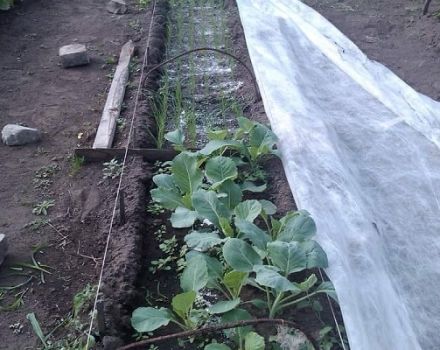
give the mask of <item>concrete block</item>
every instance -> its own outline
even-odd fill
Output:
[[[64,68],[79,66],[87,64],[90,62],[87,52],[86,46],[82,44],[72,44],[70,45],[62,46],[59,50],[59,55],[61,59],[61,62]]]

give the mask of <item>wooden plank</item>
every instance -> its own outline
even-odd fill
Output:
[[[104,148],[97,149],[85,148],[77,148],[74,152],[75,156],[84,157],[86,161],[91,162],[101,162],[108,161],[114,158],[123,158],[125,154],[126,148],[110,148],[112,149]],[[142,156],[145,160],[150,162],[161,161],[168,161],[173,159],[179,152],[173,149],[146,149],[132,148],[128,150],[128,155],[135,155]]]
[[[129,76],[129,63],[134,51],[134,43],[130,40],[122,47],[119,60],[103,111],[100,123],[98,128],[93,146],[93,148],[111,148],[116,128],[116,121],[120,114],[121,109]]]

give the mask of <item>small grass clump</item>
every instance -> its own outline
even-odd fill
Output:
[[[81,156],[73,155],[70,159],[70,175],[73,176],[77,174],[81,169],[85,162],[85,157]]]
[[[155,122],[156,128],[156,132],[155,136],[152,132],[149,133],[155,142],[158,149],[160,149],[163,147],[165,139],[164,138],[166,131],[166,124],[168,119],[169,93],[169,86],[166,78],[166,81],[159,91],[157,95],[152,100],[152,104],[153,114]]]

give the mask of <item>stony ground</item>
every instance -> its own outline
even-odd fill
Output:
[[[0,270],[0,286],[11,285],[23,281],[19,278],[6,278],[12,265],[30,261],[33,248],[38,245],[37,260],[49,267],[50,274],[44,274],[44,284],[38,274],[34,273],[35,278],[22,289],[24,305],[15,311],[0,311],[0,349],[36,349],[37,341],[26,319],[26,313],[34,312],[47,332],[71,310],[73,295],[90,283],[96,283],[99,260],[94,258],[102,255],[102,245],[109,217],[108,209],[112,204],[115,182],[102,180],[102,165],[90,165],[76,169],[71,160],[73,150],[78,144],[91,146],[121,46],[130,38],[140,45],[147,29],[146,12],[137,7],[138,1],[128,1],[129,13],[118,16],[106,11],[106,0],[70,1],[66,0],[20,1],[11,11],[0,12],[0,128],[9,123],[17,123],[41,130],[42,139],[39,143],[13,147],[0,145],[1,180],[0,185],[0,233],[7,236],[9,243],[9,257]],[[86,44],[90,58],[90,64],[80,67],[65,69],[61,66],[58,51],[60,46],[75,43]],[[55,205],[48,208],[48,215],[33,215],[33,207],[46,200]],[[3,307],[15,301],[9,296],[0,302]]]

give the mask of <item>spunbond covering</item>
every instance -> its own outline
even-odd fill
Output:
[[[397,350],[440,349],[440,239],[440,151],[440,104],[416,92],[384,66],[367,58],[353,43],[317,12],[297,0],[237,0],[248,47],[268,117],[279,140],[285,171],[298,206],[311,212],[318,226],[318,239],[328,254],[330,267],[326,270],[337,291],[351,349],[356,350]]]

